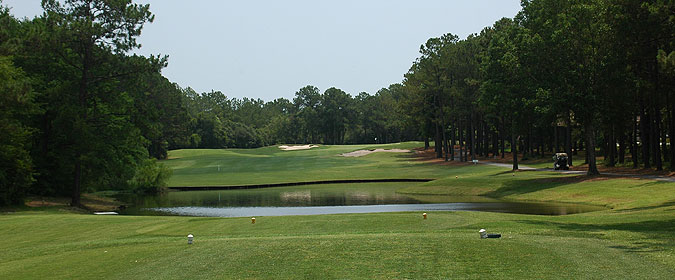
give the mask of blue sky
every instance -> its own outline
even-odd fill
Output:
[[[143,47],[135,52],[142,54],[169,54],[169,66],[162,71],[165,76],[182,87],[189,86],[199,92],[220,90],[230,97],[260,98],[267,101],[280,97],[292,99],[295,92],[303,86],[311,84],[323,91],[330,87],[337,87],[353,95],[363,91],[373,94],[381,88],[400,81],[418,55],[419,47],[429,38],[451,32],[463,38],[472,33],[476,33],[503,17],[513,17],[520,9],[519,0],[482,0],[462,1],[458,0],[434,1],[429,0],[413,1],[384,0],[360,1],[290,1],[143,0],[136,3],[150,3],[150,9],[155,15],[155,22],[146,25],[139,40]],[[9,6],[16,17],[31,17],[41,13],[40,0],[3,0],[3,5]]]

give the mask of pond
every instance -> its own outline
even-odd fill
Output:
[[[139,215],[175,215],[221,217],[273,216],[294,215],[308,215],[354,213],[398,212],[411,211],[480,211],[544,215],[563,215],[602,210],[602,207],[575,204],[510,202],[482,197],[423,195],[409,195],[397,193],[398,189],[411,186],[417,183],[361,183],[357,184],[343,184],[317,185],[238,190],[191,191],[174,191],[154,196],[119,196],[121,200],[131,204],[120,214]]]

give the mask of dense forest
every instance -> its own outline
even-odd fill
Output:
[[[437,158],[465,161],[481,156],[504,157],[507,152],[513,154],[513,168],[518,169],[518,159],[566,151],[573,161],[588,163],[588,174],[597,174],[596,153],[604,156],[606,166],[631,163],[634,168],[674,169],[675,151],[670,144],[675,131],[675,2],[666,0],[522,0],[522,9],[513,19],[505,18],[464,39],[450,33],[427,40],[402,82],[383,88],[373,95],[365,92],[353,95],[336,88],[322,90],[310,85],[299,89],[292,100],[281,98],[271,101],[230,98],[220,91],[199,93],[171,82],[161,74],[169,58],[158,56],[146,57],[132,54],[144,24],[154,21],[149,5],[134,4],[129,0],[108,1],[102,0],[42,0],[43,14],[32,19],[16,19],[0,0],[0,205],[21,203],[26,195],[71,195],[73,205],[79,206],[81,192],[105,189],[155,191],[164,184],[171,172],[156,161],[175,148],[253,148],[283,143],[347,144],[362,143],[385,143],[414,140],[433,142]],[[579,150],[586,151],[584,159],[575,158]]]

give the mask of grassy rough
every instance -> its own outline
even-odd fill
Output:
[[[395,154],[375,154],[360,158],[351,158],[355,166],[365,170],[369,166],[386,166],[380,175],[433,175],[440,180],[405,188],[405,192],[423,196],[429,194],[471,194],[515,200],[578,202],[612,207],[603,211],[564,216],[544,216],[473,212],[430,212],[427,221],[418,213],[395,213],[270,217],[257,217],[257,223],[252,225],[249,218],[228,218],[100,216],[69,213],[57,208],[0,214],[0,234],[4,238],[0,258],[0,279],[134,279],[313,278],[355,278],[476,279],[480,278],[511,279],[671,279],[675,272],[675,184],[643,180],[595,177],[591,178],[540,172],[518,172],[514,175],[506,169],[487,166],[447,166],[433,165]],[[297,173],[318,172],[309,163],[312,159],[301,154],[297,164],[293,156],[284,157],[287,165],[306,165]],[[318,150],[317,157],[358,149],[349,145]],[[481,228],[504,235],[501,239],[480,240],[477,231]],[[352,169],[346,160],[327,172],[335,176],[348,173],[342,169]],[[195,244],[188,246],[185,239],[188,233],[195,234]],[[320,158],[315,161],[327,168],[332,158]],[[314,178],[306,174],[290,174],[288,178]],[[252,154],[263,156],[274,151],[254,150]],[[208,155],[214,151],[183,151]],[[263,178],[279,169],[260,173]]]

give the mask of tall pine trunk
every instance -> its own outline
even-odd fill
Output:
[[[442,145],[441,141],[440,128],[438,124],[436,122],[435,127],[435,138],[434,136],[435,150],[436,158],[441,158],[442,156]]]
[[[651,144],[650,137],[650,121],[648,116],[645,111],[644,105],[641,100],[640,119],[640,137],[642,148],[642,153],[644,168],[651,168],[650,153],[650,148]]]
[[[638,131],[637,116],[634,116],[632,122],[633,127],[632,127],[630,151],[633,164],[633,168],[638,168],[639,166],[638,146],[637,143],[637,135]]]
[[[566,115],[567,119],[566,120],[567,124],[565,132],[565,153],[567,153],[568,159],[568,164],[569,166],[573,166],[573,156],[572,149],[571,128],[571,112],[568,111]]]
[[[445,131],[445,122],[443,122],[442,134],[444,150],[444,156],[445,156],[444,160],[448,162],[449,156],[448,154],[449,152],[447,137]]]
[[[446,128],[445,119],[443,115],[443,111],[441,107],[441,112],[442,126],[441,130],[442,136],[443,146],[445,159],[443,160],[448,161],[449,158],[448,151],[449,153],[448,144],[446,133]]]
[[[530,151],[530,141],[531,143],[530,136],[530,126],[528,122],[527,126],[528,128],[526,134],[525,140],[524,142],[522,152],[523,150],[523,155],[522,159],[524,160],[528,159],[531,154]]]
[[[476,142],[475,123],[474,125],[475,121],[473,115],[474,114],[471,114],[470,125],[470,134],[471,144],[471,159],[474,160],[476,159]]]
[[[596,147],[595,142],[595,133],[594,122],[592,118],[588,118],[584,123],[584,127],[586,136],[586,151],[588,163],[588,168],[587,175],[599,175],[599,171],[598,171],[596,163],[595,148]]]
[[[667,147],[668,139],[667,141],[668,136],[668,132],[671,125],[671,118],[670,113],[671,107],[670,103],[672,99],[668,96],[666,96],[666,104],[670,104],[665,106],[665,116],[663,117],[663,121],[661,129],[662,141],[662,150],[663,154],[664,162],[671,162],[672,167],[672,163],[670,160],[670,150],[668,146]]]
[[[619,144],[618,161],[621,165],[625,163],[625,156],[626,148],[625,143],[626,139],[625,130],[625,124],[622,129],[618,132],[619,134],[618,140]]]
[[[670,163],[670,169],[671,171],[675,171],[675,143],[674,139],[675,135],[675,105],[671,103],[670,106],[670,134],[669,134],[671,146],[670,147],[670,152],[671,156]]]
[[[488,127],[485,121],[483,121],[481,122],[482,128],[483,141],[482,148],[482,154],[486,157],[490,156],[489,155],[489,134]]]
[[[501,158],[504,159],[505,157],[505,124],[504,117],[501,117],[500,130],[500,138],[501,154]]]
[[[675,135],[675,106],[671,101],[670,108],[670,132],[669,134],[671,146],[670,147],[670,169],[671,171],[675,171],[675,143],[674,139]]]
[[[557,124],[554,127],[554,145],[555,149],[554,153],[558,153],[560,150],[559,140],[558,131],[559,130]]]
[[[511,140],[511,147],[513,158],[512,170],[517,170],[519,169],[518,164],[518,152],[517,154],[518,148],[517,149],[518,144],[518,140],[516,136],[517,128],[515,123],[516,122],[512,120],[511,129],[512,127]]]
[[[464,158],[463,153],[465,148],[464,143],[464,137],[462,124],[461,119],[458,124],[459,145],[459,158],[460,162],[464,162]]]
[[[662,163],[661,154],[660,139],[660,129],[661,117],[659,108],[655,106],[652,108],[653,124],[651,131],[652,147],[654,163],[657,171],[663,170]]]
[[[456,142],[456,131],[457,123],[455,120],[455,124],[452,125],[451,132],[451,140],[450,147],[451,153],[450,157],[453,162],[455,159],[455,151],[454,147]]]
[[[499,154],[499,144],[498,135],[497,131],[492,131],[492,142],[493,148],[492,146],[493,154],[493,158],[497,158],[497,157]]]
[[[80,81],[78,98],[79,100],[79,108],[80,112],[78,117],[81,118],[79,124],[76,122],[76,130],[80,130],[74,136],[77,144],[75,146],[77,150],[75,156],[74,184],[71,199],[71,206],[76,207],[81,207],[82,175],[82,151],[79,149],[83,149],[86,147],[86,143],[81,143],[87,139],[87,130],[86,126],[88,122],[88,94],[90,79],[90,69],[92,65],[92,54],[93,42],[87,41],[89,42],[84,42],[84,54],[82,58],[81,80]],[[89,13],[89,9],[87,9],[87,13]]]
[[[614,125],[610,125],[610,130],[608,134],[607,148],[607,152],[609,160],[607,164],[609,165],[607,166],[614,167],[616,164],[616,143],[614,133]]]
[[[81,176],[82,172],[81,163],[81,156],[80,152],[76,152],[76,157],[74,179],[74,185],[72,194],[71,199],[71,206],[76,207],[80,207],[81,205]]]
[[[464,137],[465,141],[464,149],[463,160],[464,162],[468,161],[468,155],[471,143],[470,141],[471,141],[469,130],[470,125],[467,124],[465,128],[466,132],[464,133],[466,133]]]
[[[663,157],[664,162],[669,162],[669,149],[667,145],[667,138],[668,124],[669,120],[664,120],[664,121],[660,130],[661,132],[661,145]],[[667,111],[666,114],[668,114]]]
[[[537,144],[537,154],[539,158],[543,158],[544,148],[545,150],[544,145],[545,140],[544,137],[544,133],[540,127],[539,130],[539,134],[538,132],[539,138]]]

